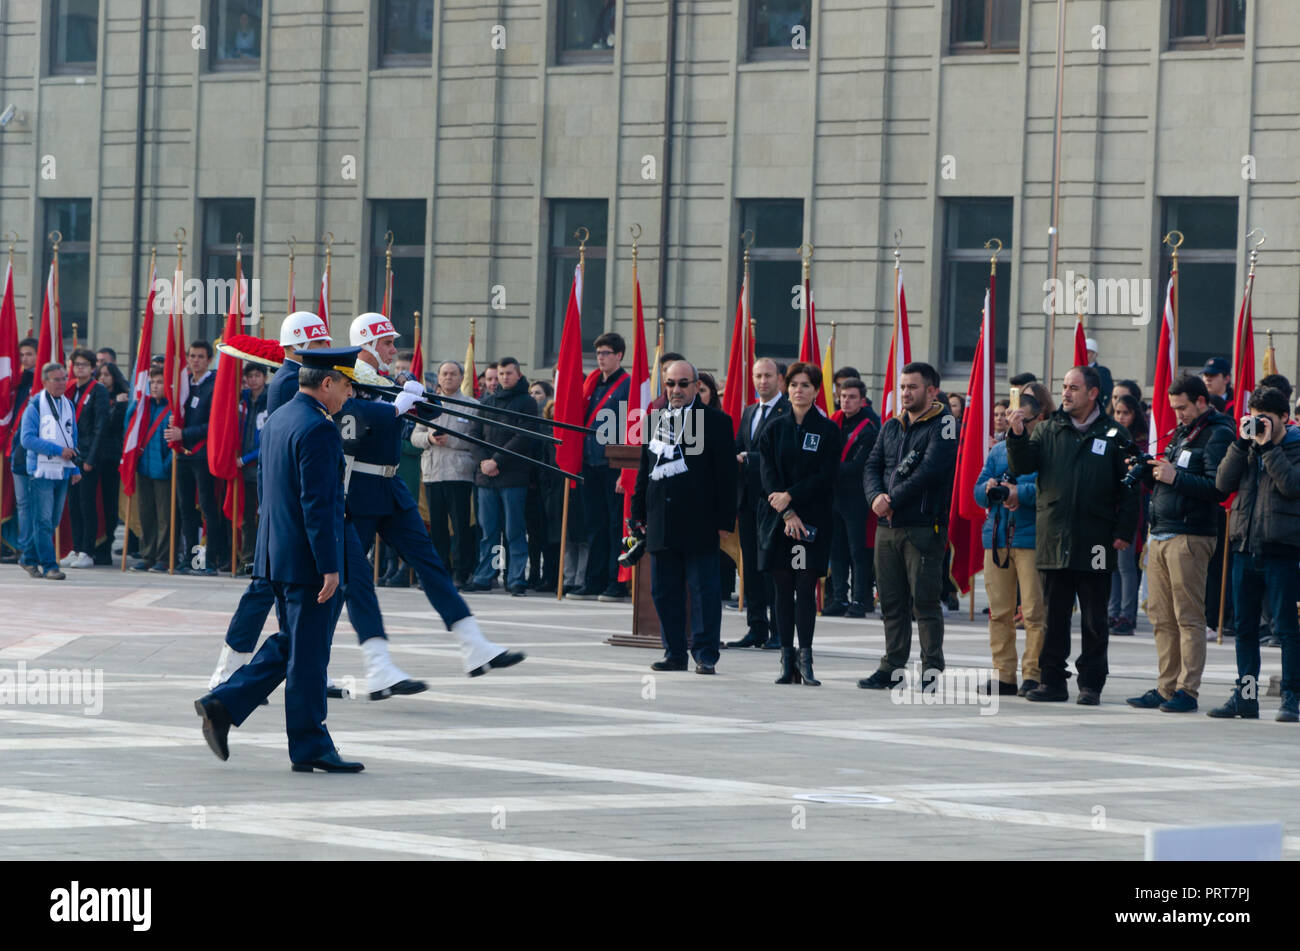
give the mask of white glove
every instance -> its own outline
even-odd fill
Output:
[[[404,392],[412,394],[419,398],[423,398],[425,394],[425,389],[418,381],[412,380],[408,380],[403,386]]]
[[[421,398],[408,390],[404,389],[403,392],[399,393],[394,401],[395,411],[398,416],[402,415],[409,411]]]

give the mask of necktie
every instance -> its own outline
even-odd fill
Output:
[[[750,437],[752,438],[756,435],[758,429],[761,428],[768,414],[770,407],[768,404],[762,404],[761,406],[759,418],[756,422]]]

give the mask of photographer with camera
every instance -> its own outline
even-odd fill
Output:
[[[1282,703],[1276,719],[1282,722],[1300,721],[1297,699],[1300,683],[1296,669],[1297,625],[1296,603],[1300,596],[1300,431],[1287,426],[1289,408],[1287,399],[1278,389],[1260,388],[1251,393],[1248,415],[1239,420],[1239,438],[1232,442],[1216,472],[1216,487],[1221,494],[1236,493],[1230,512],[1229,549],[1231,553],[1232,595],[1235,614],[1237,678],[1231,698],[1222,706],[1209,711],[1210,717],[1258,719],[1260,663],[1259,625],[1261,604],[1266,598],[1272,610],[1274,633],[1282,642]]]
[[[998,673],[998,694],[1024,696],[1039,685],[1040,677],[1038,662],[1044,636],[1045,607],[1041,578],[1035,564],[1037,476],[1030,474],[1011,477],[1005,440],[994,444],[973,489],[976,502],[990,511],[982,527],[985,587],[989,601],[989,636],[993,664]],[[1019,395],[1019,406],[1025,418],[1025,431],[1030,432],[1050,416],[1053,408],[1046,387],[1033,382]],[[1022,662],[1023,681],[1017,690],[1017,650],[1015,617],[1018,590],[1026,632],[1026,647]]]
[[[944,622],[940,605],[949,513],[957,451],[957,424],[946,402],[938,401],[940,379],[933,365],[915,361],[904,366],[898,380],[898,397],[902,412],[886,421],[866,463],[863,480],[867,501],[879,520],[875,550],[875,572],[887,647],[877,670],[857,683],[863,689],[890,689],[910,657],[913,616],[917,622],[921,644],[922,688],[927,690],[944,668],[943,647]]]
[[[1079,705],[1098,705],[1108,672],[1106,610],[1117,552],[1129,547],[1136,527],[1137,495],[1123,484],[1128,468],[1124,458],[1133,454],[1117,423],[1101,411],[1099,376],[1092,366],[1079,366],[1067,371],[1062,387],[1061,407],[1029,435],[1023,410],[1012,411],[1006,443],[1011,470],[1016,476],[1038,473],[1036,517],[1037,548],[1036,565],[1042,573],[1047,615],[1043,648],[1039,660],[1042,682],[1025,696],[1031,701],[1068,701],[1067,683],[1073,608],[1077,596],[1081,614],[1082,646],[1075,663],[1079,678]]]
[[[703,404],[698,397],[698,375],[694,366],[682,359],[669,364],[663,376],[668,407],[651,413],[645,421],[641,458],[631,503],[630,522],[634,534],[642,525],[650,558],[652,598],[660,620],[665,657],[651,665],[655,671],[686,670],[688,657],[686,599],[688,586],[704,630],[695,633],[691,647],[698,674],[714,674],[720,647],[721,608],[719,541],[735,524],[737,466],[731,419],[718,409]]]
[[[1141,461],[1132,469],[1151,490],[1149,536],[1147,552],[1148,614],[1152,621],[1158,661],[1157,687],[1127,701],[1130,706],[1178,713],[1195,711],[1206,654],[1204,584],[1216,541],[1217,508],[1226,496],[1215,487],[1215,472],[1233,438],[1232,422],[1209,405],[1209,393],[1199,377],[1184,377],[1172,383],[1167,396],[1179,423],[1165,452],[1158,458]]]

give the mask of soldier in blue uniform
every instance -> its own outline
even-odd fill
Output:
[[[229,759],[228,734],[231,725],[240,726],[282,681],[286,684],[286,724],[290,757],[294,771],[360,772],[363,764],[341,760],[326,727],[326,676],[331,642],[342,598],[338,591],[344,566],[343,445],[332,416],[343,407],[350,389],[347,377],[336,367],[352,365],[357,352],[355,348],[304,351],[299,392],[267,420],[263,432],[258,484],[262,505],[254,566],[254,576],[270,582],[280,626],[248,664],[194,704],[208,745],[222,761]]]

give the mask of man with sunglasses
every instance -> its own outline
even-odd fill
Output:
[[[666,410],[653,412],[646,422],[640,463],[631,506],[630,525],[643,527],[651,566],[651,593],[660,621],[665,657],[651,666],[655,671],[683,671],[687,669],[689,616],[686,610],[687,591],[703,628],[691,633],[690,649],[699,674],[714,674],[720,646],[721,604],[719,540],[734,524],[737,469],[730,418],[720,410],[703,404],[698,398],[698,372],[685,360],[670,363],[663,382],[668,399]]]

